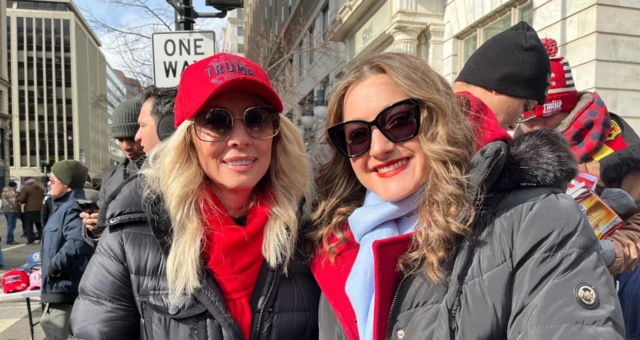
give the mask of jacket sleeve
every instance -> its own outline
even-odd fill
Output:
[[[629,218],[626,222],[626,225],[613,233],[608,238],[613,244],[615,256],[613,262],[609,265],[609,269],[612,275],[620,274],[620,273],[633,270],[640,262],[640,213],[638,213]]]
[[[51,259],[48,269],[48,275],[56,275],[62,273],[68,272],[78,265],[86,263],[84,260],[90,258],[93,248],[85,242],[81,234],[82,222],[77,211],[71,209],[65,217],[65,222],[62,227],[65,241],[63,245],[57,253]]]
[[[75,302],[70,319],[70,339],[106,339],[129,340],[139,339],[140,315],[136,305],[124,248],[122,233],[109,228],[105,232],[83,276],[79,286],[79,295]]]
[[[19,203],[24,204],[26,203],[28,196],[29,189],[27,188],[23,188],[23,190],[21,190],[18,199]]]
[[[563,194],[545,196],[534,204],[529,213],[522,216],[514,216],[515,223],[519,224],[514,232],[512,255],[513,276],[511,316],[509,321],[508,338],[521,340],[530,339],[624,339],[624,326],[620,306],[612,278],[598,253],[599,247],[598,241],[587,220],[571,197]],[[596,292],[594,296],[588,292]]]

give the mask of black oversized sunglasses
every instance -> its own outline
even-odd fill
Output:
[[[262,107],[252,107],[245,110],[243,117],[234,118],[230,112],[224,109],[216,108],[199,112],[195,117],[193,123],[196,136],[201,140],[207,142],[214,142],[225,141],[229,139],[234,125],[234,120],[242,120],[246,131],[249,136],[255,139],[263,139],[273,137],[277,135],[279,131],[280,115],[276,108],[268,106]]]
[[[401,142],[412,138],[416,136],[420,129],[420,101],[410,98],[391,105],[380,112],[373,121],[369,122],[362,120],[352,120],[340,123],[333,126],[328,129],[328,134],[332,142],[341,153],[347,157],[352,158],[359,156],[369,151],[371,145],[372,127],[376,126],[386,139],[392,142]]]

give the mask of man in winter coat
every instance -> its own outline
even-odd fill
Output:
[[[106,210],[105,202],[111,193],[124,181],[138,172],[138,170],[144,162],[145,156],[141,144],[134,139],[139,126],[137,122],[141,108],[141,104],[137,98],[133,98],[122,103],[114,110],[110,127],[110,137],[114,139],[118,140],[119,146],[125,156],[118,164],[108,169],[103,178],[99,194],[98,206],[102,209]],[[98,223],[97,219],[98,215],[98,211],[92,212],[83,212],[81,216],[84,220],[83,233],[88,243],[94,244],[101,233],[103,229],[104,223]]]
[[[140,105],[139,115],[137,119],[138,128],[134,135],[135,142],[139,143],[145,154],[149,154],[155,146],[170,136],[175,131],[173,115],[173,110],[177,93],[177,87],[164,88],[160,88],[153,86],[148,86],[144,91],[138,103]],[[101,190],[100,205],[102,213],[98,212],[94,212],[90,214],[85,212],[81,215],[83,222],[89,230],[86,238],[94,247],[106,225],[105,216],[109,202],[114,198],[118,187],[127,179],[123,176],[115,180],[110,178],[108,184],[105,183],[107,176],[105,176]],[[109,188],[105,189],[106,184]],[[143,165],[140,162],[138,166]],[[129,177],[133,175],[132,172]]]
[[[556,40],[551,39],[542,39],[550,57],[552,70],[550,90],[545,103],[523,114],[517,134],[525,133],[544,128],[551,128],[563,134],[570,143],[572,151],[579,164],[579,170],[590,173],[600,178],[599,191],[606,202],[624,218],[631,217],[636,209],[634,202],[640,200],[640,197],[629,197],[633,192],[637,192],[640,182],[637,177],[640,171],[640,138],[622,118],[608,110],[602,98],[595,92],[578,92],[575,87],[570,66],[567,60],[557,55],[558,49]],[[629,223],[624,227],[617,231],[609,238],[601,241],[601,254],[611,273],[616,274],[632,269],[640,262],[640,225]],[[624,204],[619,204],[620,196],[627,196],[627,201],[631,202],[631,208],[625,208]]]
[[[525,22],[521,22],[486,41],[472,54],[460,72],[452,87],[458,96],[468,97],[471,102],[479,101],[489,108],[505,130],[510,131],[515,129],[521,115],[545,100],[549,82],[550,67],[548,56],[534,29]]]
[[[42,232],[41,217],[41,212],[44,196],[44,188],[40,185],[36,183],[34,179],[27,179],[24,186],[21,191],[19,197],[19,202],[25,205],[24,212],[25,231],[28,242],[27,244],[33,244],[35,240],[40,240]],[[34,237],[34,223],[36,228],[36,234]]]
[[[82,234],[82,223],[79,215],[81,211],[77,199],[85,199],[83,188],[87,174],[87,168],[77,161],[66,160],[57,162],[53,167],[49,184],[53,201],[53,211],[44,228],[41,248],[42,274],[41,303],[45,304],[40,323],[46,335],[49,340],[67,339],[69,319],[74,302],[78,295],[78,288],[80,280],[88,263],[93,250],[91,246],[84,241]]]
[[[3,188],[2,197],[2,211],[5,215],[7,222],[7,238],[6,242],[8,245],[12,244],[16,244],[14,237],[14,232],[19,214],[20,214],[20,205],[18,201],[17,186],[16,182],[10,181],[7,187]]]

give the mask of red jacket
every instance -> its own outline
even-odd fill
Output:
[[[329,260],[327,251],[323,249],[311,262],[311,269],[321,289],[337,316],[349,340],[358,340],[359,338],[355,312],[345,291],[346,282],[356,258],[360,245],[355,241],[346,221],[345,226],[345,232],[348,242],[338,247],[334,264]],[[384,339],[386,335],[390,308],[397,288],[402,278],[401,273],[397,271],[397,265],[400,257],[408,251],[412,234],[407,234],[376,241],[373,244],[375,286],[374,339]],[[330,242],[334,242],[338,239],[334,237]]]

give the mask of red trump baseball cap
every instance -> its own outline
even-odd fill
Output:
[[[174,110],[175,128],[179,127],[183,121],[193,119],[212,96],[228,92],[245,92],[257,95],[269,105],[274,107],[281,113],[283,109],[282,101],[273,88],[265,71],[257,64],[243,57],[226,53],[219,53],[201,60],[187,67],[181,77],[178,89]]]

